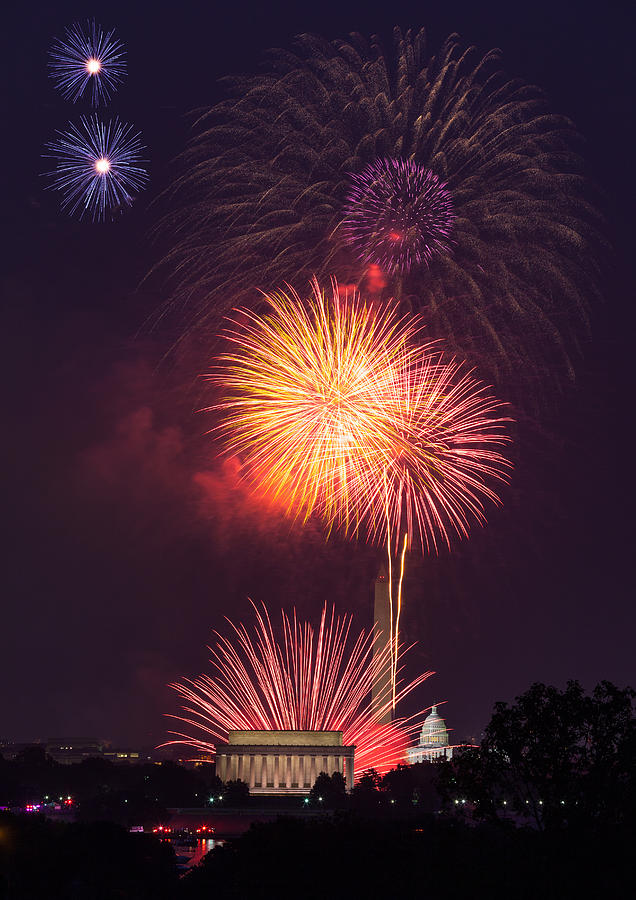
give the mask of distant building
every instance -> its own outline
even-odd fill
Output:
[[[112,748],[108,742],[93,738],[50,738],[45,745],[46,753],[57,762],[63,764],[74,764],[90,758],[100,758],[119,764],[136,764],[152,760],[150,756],[137,749],[121,748]]]
[[[132,763],[134,764],[147,761],[148,758],[143,755],[139,750],[121,749],[112,749],[108,748],[103,750],[102,757],[115,763]]]
[[[444,720],[437,712],[437,708],[434,704],[431,708],[431,712],[424,722],[421,731],[418,746],[407,748],[407,760],[408,764],[452,758],[453,748],[449,743],[448,733]]]
[[[85,760],[97,758],[107,760],[117,764],[136,764],[154,762],[156,757],[153,749],[149,748],[140,749],[120,748],[113,748],[109,741],[88,737],[55,737],[44,740],[39,739],[32,742],[17,742],[0,739],[0,755],[7,760],[13,760],[22,752],[33,749],[43,750],[47,755],[59,764],[68,765],[80,763]]]
[[[49,738],[45,745],[46,754],[59,763],[68,764],[78,763],[89,758],[102,757],[104,742],[95,738],[79,737],[69,737],[65,738]]]
[[[355,746],[343,746],[341,731],[229,731],[227,743],[216,745],[216,774],[224,781],[240,779],[248,785],[251,793],[259,795],[302,795],[309,791],[322,771],[330,775],[337,772],[344,775],[348,791],[353,788],[354,759]]]
[[[24,751],[43,746],[40,742],[18,742],[5,739],[0,739],[0,754],[5,760],[10,761],[14,760],[18,755]]]

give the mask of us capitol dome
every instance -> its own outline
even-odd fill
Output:
[[[453,747],[449,745],[448,732],[444,720],[437,712],[437,708],[434,704],[429,715],[425,720],[421,730],[418,746],[407,748],[407,762],[410,764],[441,759],[451,759],[453,754]]]

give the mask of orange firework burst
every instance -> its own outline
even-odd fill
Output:
[[[362,534],[397,551],[403,533],[409,544],[436,551],[440,540],[449,546],[452,533],[467,536],[471,519],[483,522],[485,501],[499,502],[490,482],[505,481],[509,464],[498,450],[507,440],[500,403],[455,360],[445,361],[439,342],[420,343],[421,321],[401,318],[390,309],[378,310],[353,293],[342,296],[334,283],[330,299],[314,280],[312,295],[303,301],[293,290],[268,295],[269,311],[261,315],[245,310],[226,334],[236,349],[221,357],[210,378],[221,387],[223,397],[213,408],[224,416],[220,427],[232,452],[241,456],[247,477],[255,488],[281,500],[291,516],[305,518],[317,513],[329,529],[337,526],[350,535]]]

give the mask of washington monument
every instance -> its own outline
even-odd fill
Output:
[[[389,581],[386,565],[382,563],[374,585],[374,615],[375,631],[373,647],[374,659],[384,649],[391,638],[390,617]],[[387,707],[382,714],[378,716],[378,721],[384,725],[392,720],[391,706],[386,703],[391,694],[390,659],[387,659],[386,664],[373,681],[372,688],[372,709],[375,713],[383,707]]]

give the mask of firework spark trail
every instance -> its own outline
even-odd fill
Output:
[[[52,179],[51,187],[61,191],[63,196],[62,209],[68,209],[72,215],[79,211],[80,219],[88,212],[94,220],[104,220],[108,211],[131,205],[134,195],[144,187],[148,175],[142,164],[141,154],[143,149],[138,132],[134,134],[132,126],[124,124],[117,119],[104,122],[96,115],[87,118],[81,117],[79,125],[69,123],[67,132],[58,132],[58,138],[46,145],[51,152],[46,155],[56,160],[56,169],[48,174]]]
[[[395,627],[391,633],[390,639],[393,645],[393,668],[391,674],[392,698],[392,707],[395,711],[396,703],[397,669],[399,646],[399,629],[402,601],[402,588],[405,566],[405,557],[408,544],[408,535],[405,533],[400,558],[400,572],[398,584],[397,606],[396,610]]]
[[[81,98],[86,90],[90,88],[92,105],[96,106],[101,102],[106,103],[125,75],[126,68],[122,43],[114,37],[114,30],[106,32],[93,21],[89,21],[85,28],[77,22],[66,30],[64,38],[55,42],[50,53],[50,61],[51,77],[65,99],[75,102]]]
[[[453,532],[465,538],[472,520],[484,523],[484,502],[500,502],[488,481],[505,481],[510,465],[497,449],[507,442],[500,403],[456,361],[445,362],[439,343],[417,344],[422,325],[415,319],[400,319],[393,310],[375,311],[354,294],[342,297],[334,283],[330,299],[315,281],[312,296],[303,303],[294,291],[267,296],[271,311],[262,315],[242,310],[245,322],[226,333],[235,350],[222,356],[209,377],[222,391],[221,399],[211,408],[223,416],[218,430],[226,437],[229,451],[241,457],[247,478],[255,489],[280,500],[289,515],[306,519],[315,512],[327,526],[398,549],[405,532],[410,546],[437,551],[440,542],[449,546]]]
[[[260,610],[253,604],[256,617],[253,637],[244,625],[235,625],[229,620],[236,642],[217,633],[216,649],[210,648],[214,676],[205,675],[170,685],[187,703],[183,708],[186,716],[171,716],[194,728],[202,736],[170,731],[177,739],[167,744],[183,744],[212,753],[217,742],[226,740],[229,730],[342,730],[344,743],[356,745],[355,769],[357,776],[371,767],[382,773],[404,761],[404,752],[410,737],[418,731],[423,710],[382,725],[376,720],[392,707],[393,697],[389,686],[381,695],[379,708],[372,709],[369,697],[372,683],[390,662],[392,649],[388,641],[380,653],[373,653],[373,631],[352,635],[352,616],[336,616],[334,607],[329,614],[325,604],[317,631],[308,623],[298,622],[295,612],[291,618],[281,611],[282,639],[277,639],[266,608]],[[433,672],[426,672],[409,682],[400,684],[395,699],[400,702],[427,679]]]

